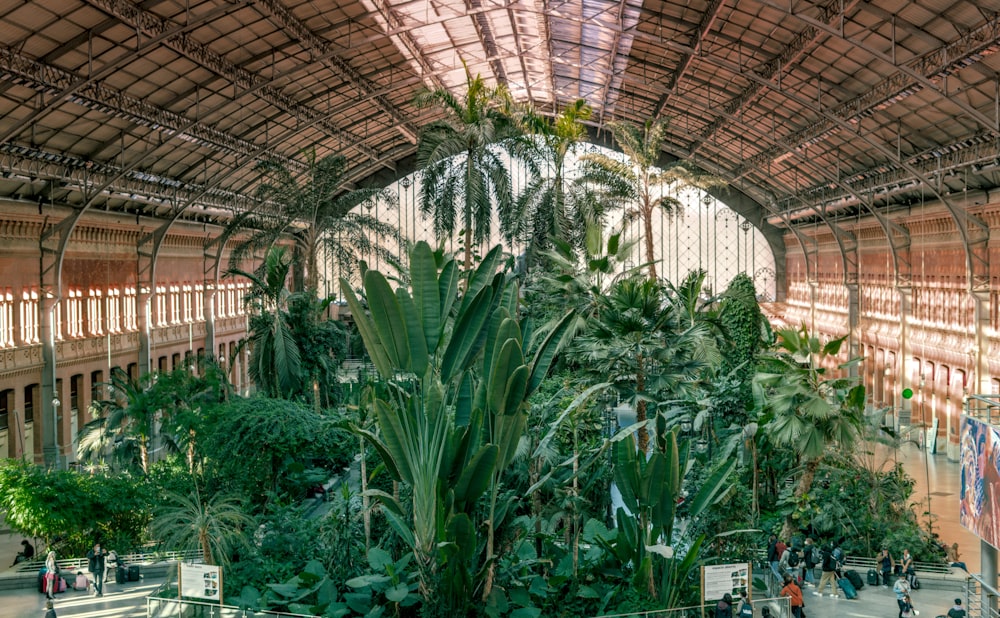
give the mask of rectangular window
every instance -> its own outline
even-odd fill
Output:
[[[8,428],[9,416],[14,404],[14,389],[7,389],[0,392],[0,430],[4,430]]]
[[[183,320],[185,323],[189,323],[193,322],[192,311],[192,285],[184,285],[182,288],[183,314]]]
[[[108,333],[117,333],[121,332],[120,297],[120,290],[113,288],[108,290],[106,301]]]
[[[232,317],[238,315],[236,304],[236,284],[231,283],[226,286],[227,302],[227,316]]]
[[[83,386],[83,374],[78,374],[71,376],[69,402],[71,411],[78,411],[80,399],[79,398],[80,392]]]
[[[137,305],[136,288],[132,287],[126,287],[122,309],[122,313],[124,321],[124,331],[133,332],[137,330]]]
[[[66,336],[74,338],[78,338],[83,336],[83,321],[82,290],[76,290],[70,289],[65,304]]]
[[[22,300],[20,309],[21,327],[21,342],[26,345],[34,344],[39,342],[38,323],[38,313],[39,307],[37,290],[25,290],[22,295]]]
[[[155,294],[156,315],[155,313],[156,320],[155,324],[158,326],[167,326],[167,290],[165,286],[157,286]]]
[[[215,294],[213,295],[215,311],[213,315],[217,318],[222,318],[226,316],[225,286],[221,285],[216,288],[210,284],[210,289],[215,289]]]
[[[35,396],[38,389],[38,384],[32,384],[24,388],[24,422],[27,423],[33,422],[33,415],[35,399]]]
[[[92,371],[90,377],[91,401],[97,402],[105,399],[104,392],[104,379],[103,370]]]
[[[104,334],[104,317],[103,313],[104,305],[101,289],[90,289],[88,299],[88,309],[87,313],[89,330],[89,334],[93,336],[100,336]]]
[[[194,285],[194,294],[193,298],[194,304],[194,317],[195,321],[205,321],[204,302],[204,298],[205,290],[204,285],[200,284]]]
[[[176,285],[170,285],[170,324],[180,324],[180,287]]]

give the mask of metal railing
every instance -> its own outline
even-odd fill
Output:
[[[682,608],[623,614],[613,614],[603,615],[595,618],[703,618],[715,616],[716,603]],[[772,618],[791,618],[790,598],[782,597],[753,600],[754,617],[761,617],[763,607],[769,608]],[[738,608],[738,600],[734,601],[733,614],[735,615]]]
[[[262,610],[258,611],[213,603],[176,599],[169,599],[154,597],[147,597],[147,618],[247,618],[270,617],[299,618],[317,618],[313,615],[266,611]]]
[[[192,550],[152,552],[141,552],[126,554],[118,554],[119,563],[126,564],[146,564],[165,561],[200,562],[202,555],[201,550],[196,549]],[[60,559],[56,561],[61,571],[88,571],[88,557],[78,558]],[[25,573],[36,572],[44,566],[44,560],[32,560],[16,564],[14,570],[19,573]]]
[[[1000,592],[995,588],[985,583],[978,574],[970,574],[967,580],[965,594],[965,603],[968,618],[1000,618],[1000,611],[998,607],[1000,603]]]

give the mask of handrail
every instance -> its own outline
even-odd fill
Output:
[[[184,562],[197,561],[202,558],[201,550],[195,549],[191,550],[180,550],[141,552],[126,554],[118,554],[119,562],[125,564],[143,564],[164,561],[180,561]],[[85,557],[76,557],[74,558],[58,559],[56,562],[60,570],[87,570],[89,560]],[[25,573],[37,571],[46,565],[44,560],[34,560],[21,562],[14,566],[14,570],[19,573]]]

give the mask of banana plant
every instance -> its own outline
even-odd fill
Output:
[[[489,580],[491,571],[476,562],[481,555],[475,521],[479,501],[488,491],[485,562],[492,560],[498,489],[503,471],[509,465],[525,427],[527,399],[546,375],[570,322],[568,314],[528,359],[517,314],[518,290],[514,281],[498,270],[502,261],[500,247],[493,248],[463,282],[454,256],[433,252],[425,241],[413,246],[410,261],[410,287],[393,289],[382,272],[367,270],[362,281],[367,309],[345,280],[341,280],[343,292],[373,363],[386,385],[373,403],[378,431],[355,428],[378,452],[392,478],[411,488],[409,509],[387,492],[367,492],[382,504],[389,523],[412,550],[425,600],[433,600],[437,581],[449,587],[443,593],[459,604],[471,599],[477,573]]]
[[[628,435],[613,443],[614,479],[625,506],[616,512],[617,535],[609,549],[624,564],[630,563],[634,566],[633,587],[659,601],[667,608],[672,608],[681,596],[680,586],[694,566],[703,538],[694,539],[682,557],[674,553],[674,530],[684,477],[690,466],[687,456],[687,442],[678,443],[677,428],[665,432],[660,448],[655,449],[646,457],[639,452],[634,436]],[[695,518],[725,495],[726,483],[737,461],[733,457],[706,479],[688,509],[688,517]]]

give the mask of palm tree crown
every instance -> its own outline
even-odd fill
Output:
[[[689,186],[705,189],[725,186],[723,181],[697,170],[683,162],[677,162],[665,168],[658,167],[666,134],[668,123],[665,119],[647,121],[642,127],[624,122],[616,122],[608,124],[617,142],[630,161],[623,161],[601,153],[593,153],[582,156],[580,182],[602,188],[605,199],[624,206],[626,222],[638,220],[642,222],[645,256],[651,280],[657,278],[653,240],[653,214],[658,207],[669,213],[678,212],[683,204],[667,193],[671,189],[678,191]]]
[[[493,206],[495,200],[505,241],[513,242],[521,226],[514,214],[512,183],[508,166],[501,155],[505,152],[519,158],[525,144],[515,139],[520,133],[511,116],[512,101],[507,90],[501,86],[490,88],[480,76],[472,77],[467,69],[467,88],[464,98],[457,98],[449,91],[441,89],[422,93],[417,100],[418,105],[435,105],[445,112],[446,118],[428,124],[422,132],[418,146],[418,160],[423,170],[420,194],[420,211],[433,218],[435,234],[439,237],[454,232],[459,224],[464,235],[465,269],[471,269],[473,245],[480,245],[491,238]]]

